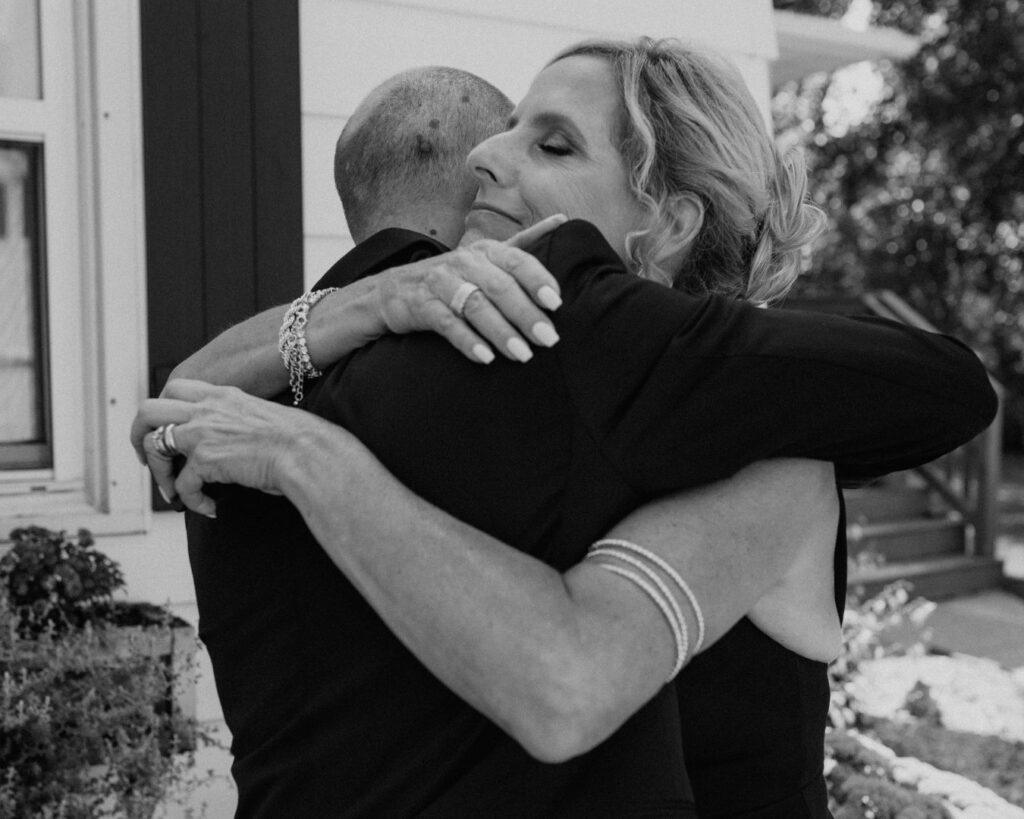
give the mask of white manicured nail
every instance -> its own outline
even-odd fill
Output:
[[[158,490],[165,503],[170,504],[171,502],[171,498],[165,490],[161,486],[157,485]]]
[[[473,346],[472,351],[473,355],[483,363],[488,364],[494,360],[495,355],[490,348],[482,344],[477,344]]]
[[[525,342],[518,337],[510,338],[506,344],[506,348],[512,356],[521,362],[527,362],[533,357],[533,353]]]
[[[556,291],[549,286],[545,285],[538,290],[538,298],[543,306],[550,310],[556,309],[562,304],[562,300]]]
[[[538,342],[547,347],[553,347],[559,340],[559,335],[553,326],[546,322],[536,322],[530,330]]]

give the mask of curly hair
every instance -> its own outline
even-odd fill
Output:
[[[569,47],[550,62],[574,56],[594,56],[608,61],[621,92],[622,119],[619,125],[619,149],[629,169],[632,191],[649,214],[646,227],[627,236],[626,244],[630,262],[640,274],[688,292],[726,294],[765,304],[784,296],[799,274],[805,249],[824,227],[824,214],[807,200],[807,176],[801,155],[795,152],[780,157],[757,107],[738,72],[728,62],[670,39],[656,40],[645,37],[634,41],[588,40]],[[687,197],[696,197],[703,209],[703,220],[695,236],[679,229],[677,205]],[[683,257],[681,268],[665,269],[669,259]]]

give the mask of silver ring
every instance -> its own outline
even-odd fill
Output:
[[[460,318],[464,318],[464,310],[467,301],[472,294],[480,290],[478,286],[469,282],[463,282],[456,290],[451,300],[450,305],[451,310]]]
[[[180,449],[176,445],[173,430],[176,424],[170,423],[164,426],[163,441],[167,448],[174,456],[182,454]]]
[[[171,459],[180,454],[180,452],[175,445],[172,428],[175,424],[167,424],[159,427],[151,433],[152,437],[153,448],[158,456],[167,459]]]

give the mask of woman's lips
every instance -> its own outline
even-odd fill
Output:
[[[496,206],[485,203],[474,203],[470,209],[471,214],[474,213],[493,214],[511,221],[522,227],[522,221],[509,213]]]

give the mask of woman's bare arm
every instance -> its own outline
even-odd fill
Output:
[[[232,482],[284,494],[294,503],[329,556],[401,639],[444,683],[503,728],[539,759],[557,762],[582,753],[606,738],[664,685],[674,661],[674,639],[657,607],[634,585],[586,560],[565,574],[454,519],[408,491],[350,434],[306,413],[193,382],[175,382],[168,392],[180,400],[147,402],[141,413],[145,425],[177,418],[176,442],[190,456],[177,482],[180,495],[194,508],[203,482]],[[635,540],[659,553],[689,580],[704,608],[710,641],[720,636],[781,578],[809,538],[831,545],[835,534],[835,490],[830,466],[805,462],[782,462],[751,467],[730,480],[686,494],[655,510],[646,522],[642,513],[623,522],[612,534]],[[685,606],[691,634],[697,634],[692,612]]]

